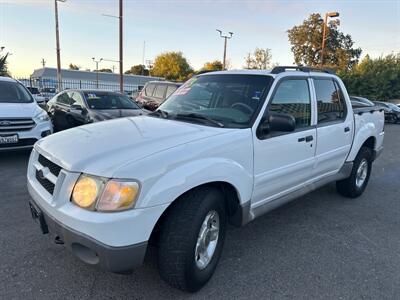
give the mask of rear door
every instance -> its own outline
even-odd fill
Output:
[[[315,105],[313,104],[309,77],[299,77],[287,77],[278,82],[263,116],[267,117],[271,113],[284,113],[292,115],[296,121],[296,129],[292,132],[270,132],[268,135],[261,138],[255,134],[254,139],[254,190],[252,199],[252,207],[256,208],[258,206],[278,198],[298,189],[302,188],[304,183],[310,178],[315,159],[314,157],[315,153],[316,135],[314,111]]]
[[[315,77],[313,80],[317,105],[317,133],[318,139],[316,151],[316,165],[313,173],[314,177],[319,178],[336,173],[343,165],[351,147],[353,131],[353,114],[350,106],[348,107],[340,84],[333,77]]]

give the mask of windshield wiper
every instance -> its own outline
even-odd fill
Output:
[[[148,115],[161,116],[163,118],[168,118],[168,112],[167,112],[163,110],[157,109],[159,110],[154,111]]]
[[[201,114],[193,113],[189,113],[185,114],[179,114],[175,115],[175,118],[179,118],[194,119],[198,120],[205,121],[214,125],[216,125],[219,127],[225,127],[225,125],[218,121]]]

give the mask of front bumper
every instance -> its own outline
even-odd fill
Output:
[[[12,135],[17,134],[20,142],[13,144],[4,144],[0,145],[0,152],[3,151],[23,149],[27,149],[32,148],[35,143],[42,138],[52,133],[53,133],[53,127],[51,121],[47,121],[38,124],[30,130],[26,131],[21,131],[2,133],[2,135]]]
[[[139,266],[143,263],[147,248],[147,242],[121,247],[112,247],[104,244],[92,238],[65,226],[48,215],[44,211],[38,204],[31,200],[31,205],[36,208],[37,211],[40,211],[44,219],[46,228],[50,233],[56,237],[58,241],[63,243],[69,251],[71,251],[77,258],[90,265],[98,266],[103,269],[112,272],[119,273],[129,271]]]

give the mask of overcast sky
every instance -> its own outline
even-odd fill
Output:
[[[286,30],[301,23],[310,14],[315,12],[340,11],[341,31],[351,34],[357,46],[363,49],[362,57],[367,54],[376,57],[400,50],[400,0],[363,0],[322,1],[229,0],[150,0],[144,1],[124,0],[124,16],[125,34],[124,39],[125,69],[142,62],[143,52],[143,41],[146,41],[145,60],[152,59],[158,54],[167,51],[182,51],[193,67],[198,69],[207,61],[218,59],[222,61],[223,42],[215,29],[234,32],[233,38],[229,40],[227,56],[233,68],[243,68],[245,55],[256,47],[268,48],[272,49],[273,62],[288,65],[294,63],[287,36]],[[14,76],[26,76],[41,67],[41,58],[46,59],[46,66],[56,67],[54,16],[54,0],[0,0],[0,46],[4,46],[12,55],[9,60],[9,68]],[[118,0],[68,0],[59,4],[62,67],[66,69],[71,62],[84,68],[94,69],[94,64],[91,60],[92,56],[118,60],[118,19],[101,16],[103,14],[118,15]],[[118,63],[102,62],[100,68],[110,68]]]

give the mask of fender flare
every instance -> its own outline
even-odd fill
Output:
[[[159,178],[152,186],[147,189],[147,193],[140,198],[138,202],[138,208],[161,205],[171,203],[184,193],[198,186],[209,183],[216,182],[225,182],[230,184],[236,189],[240,205],[250,200],[252,194],[253,180],[252,174],[236,162],[231,160],[219,158],[204,158],[198,160],[183,164],[169,171]],[[208,174],[207,178],[203,174]]]

